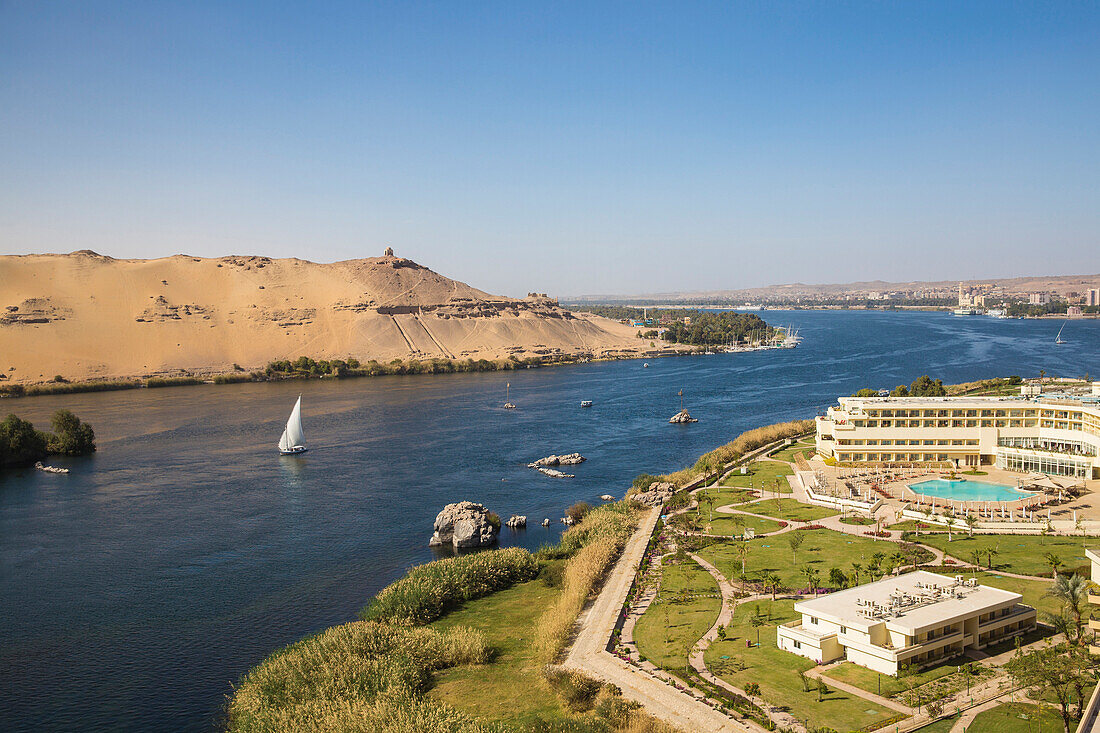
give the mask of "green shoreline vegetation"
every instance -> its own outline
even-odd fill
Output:
[[[10,413],[0,424],[0,467],[28,465],[51,455],[77,456],[89,454],[96,450],[94,432],[91,426],[83,422],[70,411],[61,409],[55,412],[51,419],[52,432],[46,432],[35,429],[32,423]]]
[[[0,384],[0,398],[8,398],[123,390],[213,384],[217,385],[301,379],[337,379],[369,377],[510,371],[578,363],[583,357],[579,355],[557,355],[557,356],[518,358],[514,356],[502,359],[460,359],[438,358],[402,360],[397,358],[384,363],[371,359],[364,363],[353,357],[345,359],[316,359],[304,355],[294,360],[271,361],[262,371],[247,371],[235,365],[235,372],[205,375],[98,380],[71,382],[58,375],[48,382],[35,384]]]
[[[230,733],[261,731],[345,731],[503,733],[510,731],[554,731],[584,733],[671,733],[672,729],[623,699],[616,688],[551,666],[560,656],[579,612],[617,557],[636,526],[639,509],[625,500],[594,508],[555,545],[533,554],[518,547],[468,554],[420,565],[378,593],[360,614],[360,620],[336,626],[277,651],[241,679],[226,707]]]

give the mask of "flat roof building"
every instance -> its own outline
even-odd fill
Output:
[[[844,463],[950,463],[960,466],[994,465],[1005,470],[1043,473],[1089,479],[1100,473],[1100,402],[1094,396],[1074,399],[1040,395],[1036,397],[839,397],[838,404],[816,419],[816,452]]]
[[[793,607],[802,619],[777,627],[777,644],[779,648],[826,664],[841,658],[882,673],[894,675],[904,666],[919,668],[1026,633],[1036,627],[1036,610],[1020,603],[1021,594],[981,585],[960,575],[953,578],[924,571],[916,571],[797,603]]]

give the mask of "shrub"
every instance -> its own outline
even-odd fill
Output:
[[[94,431],[90,425],[82,422],[70,411],[62,409],[56,411],[52,417],[51,424],[54,434],[49,437],[47,447],[50,453],[74,456],[85,455],[96,450]]]
[[[576,503],[568,508],[565,513],[567,517],[571,518],[575,522],[579,522],[591,511],[592,507],[586,502],[581,501]]]
[[[145,386],[149,388],[174,387],[177,386],[188,386],[202,384],[204,380],[193,377],[151,377],[145,381]]]
[[[550,685],[565,701],[570,710],[577,712],[586,712],[592,709],[602,686],[599,682],[576,672],[561,670],[547,670],[546,678]]]
[[[632,487],[637,489],[646,490],[650,484],[660,481],[660,477],[646,473],[644,473],[639,475],[633,480]]]
[[[359,615],[363,621],[387,621],[416,624],[425,624],[439,617],[463,601],[477,598],[534,578],[538,573],[538,565],[531,553],[519,548],[507,548],[439,560],[412,568],[405,576],[383,589]]]

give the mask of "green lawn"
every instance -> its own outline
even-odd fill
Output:
[[[867,691],[889,697],[896,695],[908,689],[913,688],[956,672],[958,665],[949,663],[923,670],[904,681],[889,675],[881,675],[865,667],[849,662],[845,662],[826,672],[827,676],[853,685]]]
[[[687,665],[687,657],[694,645],[717,620],[721,607],[718,585],[708,572],[689,559],[682,564],[664,567],[659,600],[652,603],[635,625],[634,638],[640,654],[660,667],[682,672]],[[708,595],[684,599],[679,597],[683,593]]]
[[[1036,705],[1023,703],[1005,703],[985,712],[978,714],[967,729],[968,733],[1040,733],[1045,730],[1051,733],[1062,730],[1063,726],[1061,717],[1056,711],[1049,708],[1041,711]]]
[[[531,646],[536,622],[546,607],[557,598],[561,588],[550,588],[537,579],[471,602],[431,624],[441,629],[465,625],[481,630],[498,653],[490,664],[450,668],[437,674],[434,687],[428,693],[479,719],[527,728],[538,728],[550,721],[580,720],[588,717],[568,713],[546,681],[541,664]]]
[[[812,441],[806,442],[799,442],[787,448],[772,454],[771,458],[789,463],[793,463],[795,459],[795,453],[802,452],[808,460],[813,455],[816,450],[816,444]]]
[[[778,498],[776,499],[764,499],[753,504],[741,507],[745,511],[770,516],[787,521],[810,522],[838,514],[837,510],[828,508],[804,504],[794,499]]]
[[[708,668],[732,684],[743,688],[748,682],[755,682],[760,686],[763,698],[769,703],[786,709],[793,715],[815,727],[827,726],[840,731],[854,730],[892,717],[895,712],[854,695],[836,690],[829,692],[820,703],[816,691],[804,692],[797,671],[804,671],[816,666],[812,660],[779,650],[776,646],[776,624],[795,619],[792,600],[774,602],[766,601],[743,604],[737,608],[724,640],[713,642],[705,656]],[[760,646],[755,643],[757,632],[748,622],[758,604],[762,613],[772,612],[771,622],[760,629]]]
[[[776,461],[760,460],[747,464],[748,474],[741,474],[739,468],[721,480],[721,486],[731,487],[750,488],[764,491],[766,495],[776,493],[787,494],[791,493],[791,489],[785,477],[793,474],[793,470],[790,465]]]
[[[723,487],[709,487],[695,495],[701,505],[705,503],[707,499],[712,500],[714,508],[731,504],[738,504],[753,501],[760,497],[747,489]]]
[[[714,513],[713,519],[710,523],[710,534],[716,534],[727,535],[742,534],[744,528],[752,528],[757,535],[773,532],[781,528],[780,522],[771,519],[741,515],[739,520],[743,523],[739,525],[734,516],[728,514]],[[704,528],[706,525],[706,514],[704,513]]]
[[[942,532],[946,533],[946,528],[941,525],[932,524],[915,520],[907,520],[888,525],[887,529],[901,531],[906,531],[914,533],[914,540],[920,541],[916,534],[919,530],[921,537],[930,532]]]
[[[866,516],[856,514],[858,515],[850,515],[844,516],[840,519],[841,523],[850,525],[869,526],[874,525],[874,520]]]
[[[860,563],[864,569],[877,552],[887,557],[899,549],[896,543],[823,529],[813,530],[799,530],[771,537],[750,540],[746,568],[749,579],[759,579],[765,571],[777,574],[786,588],[806,588],[807,582],[801,570],[805,565],[819,570],[819,585],[827,588],[830,568],[837,567],[850,575],[853,562]],[[716,566],[727,578],[736,578],[740,576],[741,562],[735,551],[735,543],[731,541],[709,546],[700,551],[699,555]],[[801,546],[793,556],[789,543],[790,535],[800,535],[805,538]],[[860,582],[868,582],[866,570],[861,573]]]
[[[1055,537],[1045,537],[1037,535],[976,535],[967,538],[965,531],[960,535],[956,533],[952,542],[948,543],[946,535],[922,536],[919,541],[943,550],[954,557],[970,562],[972,552],[994,548],[1000,553],[993,557],[994,569],[1029,575],[1050,575],[1050,568],[1045,559],[1045,554],[1052,553],[1060,557],[1066,571],[1090,565],[1084,554],[1084,546],[1094,547],[1100,544],[1095,538]],[[984,554],[980,562],[986,563]]]

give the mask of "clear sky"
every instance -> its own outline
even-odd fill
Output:
[[[512,295],[536,290],[561,295],[720,289],[790,282],[975,278],[1100,271],[1100,4],[1071,2],[550,3],[10,2],[0,1],[0,254],[91,249],[118,257],[252,253],[327,261],[380,254],[385,247],[483,289]]]

